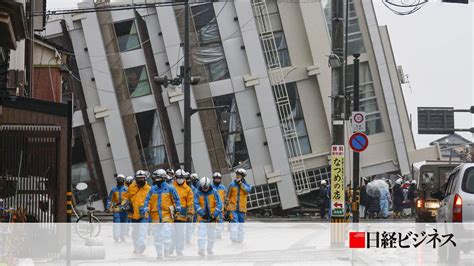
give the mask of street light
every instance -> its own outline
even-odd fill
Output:
[[[185,89],[184,90],[185,103],[184,108],[184,121],[185,119],[184,128],[184,167],[187,171],[191,171],[191,155],[190,157],[191,149],[191,134],[190,117],[195,113],[199,111],[207,110],[228,109],[229,107],[228,105],[220,106],[209,107],[199,108],[192,108],[190,104],[189,95],[190,91]],[[181,75],[180,75],[173,79],[170,79],[166,76],[155,76],[153,80],[157,85],[162,86],[166,88],[170,85],[178,86],[184,83],[184,68],[182,65],[181,70]],[[188,85],[195,85],[199,84],[200,80],[200,76],[191,76]],[[188,101],[185,99],[188,98]]]
[[[342,66],[342,64],[341,60],[338,55],[334,54],[330,54],[329,57],[329,66],[332,68],[337,68]]]

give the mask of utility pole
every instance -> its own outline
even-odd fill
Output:
[[[181,68],[180,76],[173,79],[168,79],[166,75],[162,77],[156,76],[154,78],[154,82],[159,85],[166,87],[170,84],[175,85],[183,84],[184,108],[184,169],[187,171],[192,171],[192,164],[191,131],[191,116],[198,111],[207,110],[228,109],[230,106],[218,106],[202,108],[191,108],[191,91],[190,86],[198,84],[201,78],[197,76],[191,76],[189,34],[189,0],[184,0],[184,64]]]
[[[332,145],[344,145],[344,107],[345,103],[343,79],[344,75],[343,67],[344,55],[344,0],[332,0],[331,4],[332,22],[332,53],[329,58],[332,74],[332,88],[331,93],[332,105]],[[340,218],[332,218],[332,223]]]
[[[331,68],[331,77],[332,81],[331,92],[332,147],[331,145],[331,185],[330,201],[331,223],[331,247],[343,247],[345,242],[345,195],[344,191],[345,185],[344,181],[345,177],[344,172],[344,121],[345,117],[344,112],[345,105],[344,74],[345,53],[344,44],[344,4],[345,0],[331,0],[331,23],[332,27],[331,32],[331,53],[329,57],[329,64]]]
[[[360,153],[354,150],[353,155],[353,178],[352,182],[353,186],[352,209],[353,219],[353,223],[359,223],[359,181],[360,175],[359,171],[360,167]],[[353,111],[355,112],[360,111],[360,100],[359,102],[360,97],[359,78],[359,67],[360,59],[359,61],[360,54],[354,54],[354,69],[353,100]]]
[[[183,75],[184,83],[183,87],[184,99],[184,170],[191,172],[192,163],[191,148],[191,111],[190,92],[191,71],[189,59],[189,19],[189,0],[185,0],[184,3],[184,66]]]

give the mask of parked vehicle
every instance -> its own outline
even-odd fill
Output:
[[[420,173],[417,182],[417,197],[415,200],[415,208],[416,222],[435,222],[440,204],[440,200],[432,196],[433,193],[439,193],[442,188],[446,183],[449,173],[459,164],[425,164],[420,167]]]
[[[452,232],[456,237],[456,242],[459,247],[455,248],[450,246],[446,249],[440,249],[440,257],[445,257],[450,262],[455,262],[459,260],[461,250],[466,253],[470,251],[474,250],[474,201],[474,163],[466,163],[458,166],[452,171],[447,182],[442,191],[434,196],[438,197],[441,201],[438,212],[437,221],[442,224],[443,228]]]

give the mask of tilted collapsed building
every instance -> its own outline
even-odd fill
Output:
[[[331,116],[331,71],[328,65],[330,50],[330,1],[282,1],[249,0],[191,4],[191,53],[192,75],[201,77],[200,83],[192,86],[192,104],[194,108],[227,105],[228,109],[200,111],[192,116],[192,154],[194,171],[204,176],[220,170],[229,182],[233,168],[241,167],[247,169],[249,182],[256,186],[249,197],[249,209],[280,205],[284,209],[300,206],[300,200],[318,188],[320,181],[330,177]],[[184,12],[181,4],[156,5],[145,8],[64,15],[49,21],[44,36],[51,41],[62,43],[66,34],[70,37],[77,67],[74,78],[80,82],[81,91],[76,98],[76,110],[74,114],[75,142],[73,149],[73,183],[88,181],[90,189],[100,191],[102,195],[113,186],[115,172],[131,175],[138,169],[152,170],[159,167],[177,166],[183,159],[183,93],[180,85],[164,88],[153,83],[153,76],[178,77],[183,61]],[[419,155],[435,154],[434,149],[416,153],[413,137],[387,29],[378,25],[371,1],[350,1],[348,47],[348,54],[361,53],[360,77],[361,109],[367,113],[367,132],[371,146],[361,155],[361,176],[370,176],[383,173],[409,174],[412,163],[421,160]],[[349,56],[346,83],[348,93],[352,90],[353,74],[352,60]],[[92,1],[85,0],[78,8],[94,7]],[[351,176],[350,163],[346,163],[346,179]],[[83,127],[89,127],[92,134],[84,134]],[[92,151],[85,143],[92,143],[97,143]],[[346,137],[352,132],[347,124]],[[93,153],[99,160],[88,159]]]

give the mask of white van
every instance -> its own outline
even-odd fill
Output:
[[[450,174],[445,188],[443,197],[438,211],[437,222],[451,222],[455,223],[460,222],[474,222],[474,163],[465,163],[467,164],[462,164],[455,168]]]
[[[447,232],[453,233],[457,243],[457,247],[440,248],[438,251],[439,260],[454,264],[459,262],[461,251],[466,254],[474,249],[474,163],[459,164],[450,174],[447,182],[442,193],[439,193],[438,198],[441,200],[438,212],[437,221],[441,227]]]

